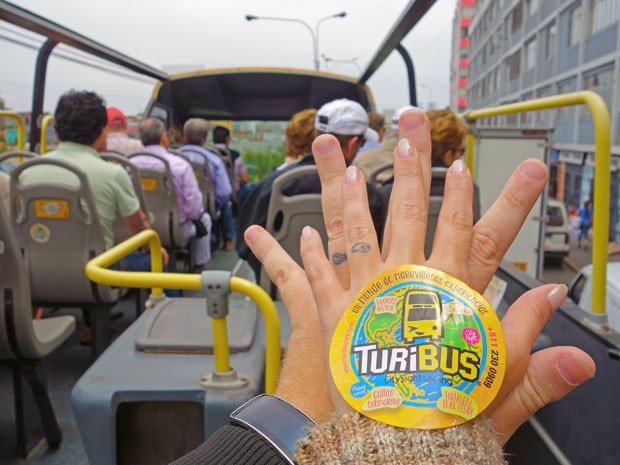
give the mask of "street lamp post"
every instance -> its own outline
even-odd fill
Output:
[[[326,64],[326,70],[330,71],[329,70],[327,66],[327,63],[333,63],[337,65],[340,64],[350,64],[356,67],[356,68],[361,75],[362,71],[362,70],[360,66],[357,62],[357,57],[356,57],[349,59],[336,59],[328,57],[324,54],[321,55]],[[334,68],[336,67],[332,67],[332,71]]]
[[[251,15],[246,15],[245,17],[247,21],[258,20],[268,20],[289,22],[293,22],[301,24],[310,32],[313,43],[313,56],[314,66],[316,70],[320,70],[319,55],[319,27],[322,22],[328,19],[335,18],[342,18],[346,17],[347,12],[342,12],[324,17],[318,20],[314,30],[311,27],[308,23],[302,20],[293,18],[274,17],[270,17]]]

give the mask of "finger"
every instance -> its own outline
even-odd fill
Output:
[[[475,225],[468,263],[468,270],[470,278],[469,285],[479,292],[483,292],[500,263],[504,255],[518,233],[532,207],[545,186],[547,178],[547,169],[543,162],[533,159],[528,159],[520,164],[515,170],[498,198],[480,220]]]
[[[340,308],[339,300],[342,295],[343,290],[336,277],[335,271],[325,256],[320,236],[313,228],[306,226],[301,233],[300,251],[306,276],[310,285],[314,299],[320,311],[319,316],[324,332],[325,342],[329,344],[334,330],[344,309]]]
[[[272,282],[277,286],[290,318],[293,330],[310,325],[319,324],[318,315],[308,280],[302,268],[291,258],[271,235],[260,226],[252,225],[245,232],[244,237],[248,246],[261,263]],[[298,304],[303,301],[303,305]]]
[[[473,230],[473,208],[472,204],[473,188],[471,177],[468,169],[462,160],[456,160],[448,170],[445,183],[444,197],[437,224],[429,265],[439,269],[459,279],[463,280],[468,278],[466,267],[471,245]]]
[[[343,231],[342,188],[342,181],[346,167],[344,158],[338,140],[330,135],[320,135],[313,143],[312,148],[320,179],[322,192],[321,199],[324,219],[326,227],[328,240],[328,255],[333,266],[338,280],[344,288],[348,290],[350,277]]]
[[[399,244],[390,253],[384,256],[388,265],[393,266],[402,263],[424,263],[424,245],[427,223],[427,204],[424,200],[425,193],[422,164],[418,152],[408,139],[401,139],[398,143],[394,152],[394,180],[388,213],[389,231],[386,227],[386,238],[389,233],[390,243]]]
[[[503,445],[519,426],[538,410],[548,404],[562,398],[580,385],[594,376],[596,369],[593,359],[586,353],[575,347],[553,347],[535,353],[530,357],[525,375],[510,393],[488,416],[499,435],[500,443]]]
[[[349,166],[346,170],[342,188],[342,196],[344,227],[344,235],[349,268],[355,270],[354,278],[352,276],[351,286],[358,288],[364,285],[377,271],[382,262],[376,233],[369,209],[365,178],[361,171],[353,166]]]
[[[423,178],[426,198],[428,203],[428,193],[430,189],[431,171],[431,145],[430,124],[427,116],[425,112],[419,109],[411,109],[402,114],[399,121],[399,138],[407,138],[412,146],[417,152],[421,161]]]

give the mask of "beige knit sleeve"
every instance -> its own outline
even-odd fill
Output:
[[[297,443],[295,454],[298,465],[334,465],[338,464],[375,465],[383,464],[432,465],[506,465],[501,447],[489,422],[483,418],[477,418],[462,425],[444,429],[430,430],[402,429],[374,421],[355,412],[331,420],[313,429],[307,437]]]

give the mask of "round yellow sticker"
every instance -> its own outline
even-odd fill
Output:
[[[336,386],[343,397],[355,410],[375,420],[398,427],[428,429],[442,428],[461,424],[482,412],[496,396],[504,377],[506,357],[502,330],[495,312],[482,296],[462,282],[438,270],[418,265],[404,265],[384,271],[370,282],[360,291],[339,322],[330,346],[330,369]]]

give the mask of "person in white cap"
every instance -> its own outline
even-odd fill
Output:
[[[338,139],[347,166],[351,165],[353,160],[368,134],[368,115],[365,109],[357,102],[346,99],[337,99],[323,105],[317,112],[315,119],[315,127],[317,134],[330,134]],[[256,185],[240,208],[237,224],[237,231],[235,247],[240,258],[247,260],[258,276],[261,265],[252,253],[244,240],[244,233],[247,228],[254,224],[265,226],[273,181],[281,174],[298,167],[315,164],[313,154],[307,154],[298,162],[282,170],[272,172]],[[321,186],[318,176],[305,176],[296,179],[286,186],[283,191],[285,195],[290,196],[309,193],[321,193]],[[382,195],[372,186],[368,186],[368,196],[376,231],[383,232],[384,216],[387,205],[383,205]]]
[[[400,116],[406,111],[415,107],[410,105],[406,105],[396,110],[393,115],[391,121],[391,130],[384,139],[380,147],[367,150],[360,154],[355,160],[353,165],[360,169],[368,179],[373,171],[380,166],[386,163],[393,161],[393,153],[398,141],[398,127]],[[377,181],[382,182],[392,177],[392,169],[385,171],[377,177]]]

